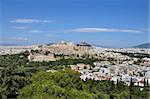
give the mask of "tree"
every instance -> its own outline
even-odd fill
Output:
[[[0,92],[1,95],[4,96],[11,97],[9,96],[14,97],[15,97],[19,94],[18,91],[24,86],[28,83],[29,83],[27,77],[26,73],[22,71],[17,71],[17,67],[19,67],[14,64],[10,65],[12,66],[7,66],[2,68],[4,69],[0,70],[0,86],[1,84],[0,88],[2,89]]]

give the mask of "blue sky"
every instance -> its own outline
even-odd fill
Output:
[[[149,35],[148,34],[148,0],[1,0],[1,5],[0,9],[1,13],[0,20],[0,30],[1,34],[0,43],[27,44],[41,44],[54,42],[58,42],[63,40],[66,41],[78,42],[85,41],[91,44],[95,44],[99,45],[119,47],[126,47],[148,42]]]

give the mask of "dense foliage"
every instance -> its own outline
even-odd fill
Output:
[[[113,99],[115,96],[115,99],[121,97],[121,99],[130,99],[127,97],[138,97],[142,98],[147,97],[147,90],[140,91],[138,87],[132,86],[128,87],[123,84],[124,83],[119,83],[116,85],[109,81],[96,81],[92,80],[82,81],[79,77],[80,74],[76,72],[69,70],[66,68],[69,68],[69,65],[80,63],[88,64],[93,65],[93,62],[97,60],[88,58],[80,59],[62,59],[57,61],[45,62],[29,62],[28,58],[26,57],[30,54],[27,52],[23,53],[10,55],[1,55],[0,58],[0,99],[3,98],[16,98],[19,94],[19,98],[27,98],[32,99],[30,98],[36,99],[40,98],[41,99],[47,99],[47,97],[56,98],[69,98],[74,99],[76,96],[78,99],[91,98],[106,99],[110,98]],[[50,70],[54,69],[59,71],[61,72],[49,73],[43,71]],[[62,69],[67,69],[67,70],[63,71],[61,71]]]
[[[15,97],[20,94],[17,92],[23,87],[30,83],[29,79],[32,75],[33,74],[37,71],[43,70],[45,71],[51,69],[59,70],[64,68],[68,68],[70,66],[68,65],[80,63],[91,64],[93,63],[93,60],[88,58],[87,58],[83,60],[77,59],[62,59],[57,61],[47,62],[29,62],[28,58],[26,57],[30,54],[28,52],[24,52],[24,53],[9,55],[1,55],[0,58],[0,98],[3,97]]]
[[[132,99],[146,99],[144,91],[140,91],[140,89],[136,87],[133,86],[131,87],[126,86],[122,83],[121,82],[115,85],[113,82],[109,81],[96,81],[92,80],[82,81],[79,77],[80,74],[79,73],[68,69],[68,70],[51,73],[52,72],[46,73],[48,72],[39,72],[35,74],[34,75],[31,79],[32,83],[21,90],[21,94],[19,97],[20,99],[24,98],[43,99],[47,99],[51,97],[51,98],[56,99],[97,99],[131,99],[132,96]]]
[[[28,62],[27,57],[27,53],[22,53],[24,54],[8,55],[4,55],[0,56],[0,96],[4,98],[9,97],[7,98],[11,97],[15,97],[19,94],[18,91],[23,87],[28,84],[29,84],[29,81],[30,75],[24,68],[26,63]]]

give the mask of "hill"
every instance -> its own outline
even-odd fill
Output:
[[[132,46],[135,48],[150,48],[150,43],[143,43],[145,44],[136,45],[138,46]]]

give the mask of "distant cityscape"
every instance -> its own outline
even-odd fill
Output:
[[[131,78],[132,78],[135,85],[138,85],[142,87],[144,86],[144,80],[147,80],[150,85],[150,49],[144,48],[108,48],[96,47],[89,44],[85,42],[77,43],[67,42],[63,41],[58,43],[53,43],[45,45],[22,46],[9,46],[1,47],[0,53],[1,55],[10,54],[17,54],[22,52],[29,51],[30,53],[28,57],[29,61],[40,61],[38,62],[47,61],[45,62],[52,61],[56,61],[56,60],[72,58],[78,59],[82,59],[85,57],[96,59],[98,60],[92,64],[94,64],[94,66],[89,65],[85,64],[70,65],[71,70],[79,71],[81,74],[80,78],[84,80],[86,79],[101,80],[111,80],[117,83],[117,81],[122,81],[129,85],[130,83]]]
[[[0,99],[150,99],[150,31],[149,22],[150,16],[149,12],[150,0],[0,0]]]

